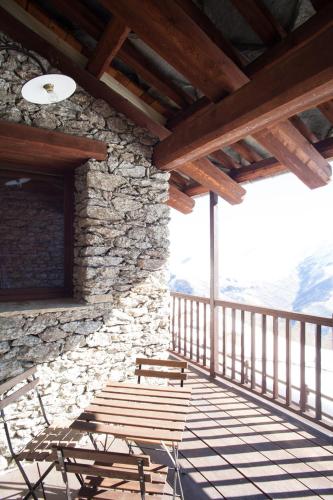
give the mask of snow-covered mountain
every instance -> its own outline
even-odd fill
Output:
[[[333,312],[333,243],[323,245],[311,254],[300,259],[292,271],[286,276],[278,280],[266,280],[251,281],[224,275],[220,277],[220,295],[222,299],[243,303],[299,312],[306,312],[311,314],[330,317]],[[204,272],[191,257],[187,257],[175,269],[171,269],[170,288],[175,291],[204,296],[209,296],[209,276],[208,269]]]

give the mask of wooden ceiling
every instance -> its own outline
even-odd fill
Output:
[[[333,157],[333,138],[319,139],[309,123],[304,122],[299,113],[315,108],[333,125],[333,31],[333,1],[313,0],[314,16],[289,33],[261,0],[231,0],[234,7],[267,48],[260,56],[246,65],[241,53],[191,0],[70,0],[0,0],[0,29],[13,39],[41,54],[95,97],[103,98],[138,124],[147,128],[160,139],[154,150],[154,163],[163,170],[171,171],[169,205],[187,214],[195,206],[192,197],[212,191],[233,204],[241,203],[246,191],[240,184],[290,171],[312,189],[329,183],[331,170],[327,160]],[[195,93],[180,84],[133,42],[134,35],[165,64],[178,73]]]

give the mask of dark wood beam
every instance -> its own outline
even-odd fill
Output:
[[[331,175],[331,168],[327,161],[309,143],[300,132],[287,122],[280,123],[278,127],[273,126],[256,134],[256,139],[260,142],[264,143],[271,153],[278,159],[280,163],[285,165],[311,189],[323,186],[327,184]]]
[[[318,141],[318,139],[315,133],[310,130],[310,129],[299,116],[296,115],[292,117],[289,120],[296,129],[311,143],[314,143]]]
[[[253,149],[243,140],[241,140],[231,145],[232,149],[242,156],[244,159],[250,163],[251,163],[262,160],[262,156],[260,155]]]
[[[261,0],[232,0],[232,2],[237,9],[261,40],[268,45],[272,45],[286,35],[285,31],[277,20],[273,16]]]
[[[245,194],[245,190],[240,185],[235,182],[226,174],[215,166],[211,161],[206,158],[202,158],[194,162],[190,162],[183,165],[180,170],[183,173],[187,175],[199,183],[220,196],[230,203],[233,204],[237,204],[241,202],[243,197]]]
[[[56,168],[72,168],[80,165],[89,159],[104,160],[107,158],[107,146],[105,143],[88,138],[75,136],[52,130],[41,129],[21,124],[0,120],[0,140],[1,144],[0,153],[0,160],[2,164],[23,164],[27,166],[35,166],[52,165]]]
[[[96,40],[99,39],[107,24],[104,22],[82,3],[78,0],[48,0],[48,1],[58,13],[87,32],[90,36]]]
[[[177,168],[184,163],[191,161],[206,155],[215,150],[232,144],[245,137],[307,109],[329,100],[333,95],[333,52],[326,49],[333,44],[333,30],[328,29],[305,45],[294,51],[289,58],[283,59],[274,65],[261,71],[246,85],[227,97],[204,113],[196,120],[192,120],[189,128],[186,123],[179,125],[174,133],[155,147],[154,159],[157,166],[165,170],[169,170]]]
[[[147,83],[168,97],[181,107],[185,107],[189,103],[193,102],[193,98],[190,96],[179,87],[178,87],[167,77],[130,42],[126,41],[119,52],[118,57],[132,69],[138,73]]]
[[[301,46],[307,44],[314,38],[318,37],[318,35],[333,26],[333,2],[330,0],[325,8],[313,16],[308,20],[293,31],[289,33],[287,37],[283,40],[267,50],[259,57],[247,66],[245,70],[247,75],[251,77],[263,69],[281,62],[282,59],[287,58],[295,51],[299,50]]]
[[[106,71],[124,43],[130,31],[130,29],[122,21],[115,17],[113,17],[108,23],[105,29],[87,66],[88,71],[94,75],[99,79],[104,72]]]
[[[234,63],[186,13],[175,0],[166,0],[159,2],[152,0],[102,0],[103,5],[127,24],[153,49],[192,83],[196,87],[212,100],[217,101],[227,92],[232,92],[247,81],[242,72]]]
[[[327,119],[332,125],[333,123],[333,101],[331,100],[330,100],[318,106],[318,108],[321,112]]]
[[[194,200],[190,197],[178,189],[173,184],[169,184],[169,197],[167,201],[167,205],[185,214],[191,213],[195,204]]]
[[[107,102],[116,110],[122,113],[139,125],[147,129],[153,134],[161,139],[166,137],[171,133],[164,126],[154,120],[147,114],[138,108],[125,98],[100,81],[86,70],[75,63],[67,56],[43,38],[21,23],[4,9],[0,7],[0,29],[6,34],[14,40],[20,42],[25,48],[36,51],[48,60],[53,66],[58,68],[65,74],[70,76],[93,97],[103,99]]]
[[[235,160],[229,155],[223,151],[222,150],[218,150],[211,153],[210,152],[210,157],[211,157],[220,163],[223,167],[231,169],[237,168],[236,169],[241,167],[241,164],[239,163]]]

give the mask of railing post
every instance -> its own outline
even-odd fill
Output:
[[[218,239],[218,212],[218,196],[214,193],[210,191],[210,376],[215,377],[218,358],[218,325],[217,308],[215,302],[218,297]]]

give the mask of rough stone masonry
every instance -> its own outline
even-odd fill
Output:
[[[152,150],[155,140],[147,131],[136,126],[124,116],[114,111],[103,100],[97,100],[78,88],[72,97],[60,103],[43,106],[28,103],[21,98],[20,91],[24,82],[40,73],[37,66],[22,54],[1,51],[0,56],[0,118],[37,127],[46,128],[105,141],[108,145],[108,157],[106,161],[89,161],[75,171],[75,230],[74,281],[75,297],[82,303],[54,307],[45,303],[43,308],[15,308],[0,313],[0,382],[33,365],[38,365],[38,375],[41,380],[41,390],[50,420],[64,414],[71,420],[108,378],[123,380],[133,374],[133,361],[137,355],[163,355],[169,343],[168,310],[169,298],[165,267],[168,250],[168,230],[169,208],[164,204],[168,195],[168,174],[158,171],[151,163]],[[19,448],[39,427],[41,419],[36,409],[36,401],[32,399],[19,405],[19,419],[9,412],[15,432],[14,445]],[[0,436],[0,468],[7,467],[9,454],[3,436]],[[41,58],[49,72],[56,72]]]

